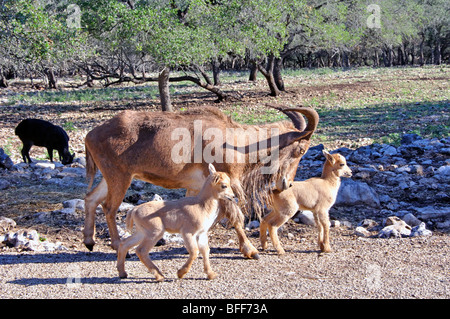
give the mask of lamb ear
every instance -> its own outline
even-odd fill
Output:
[[[212,175],[216,173],[216,170],[212,163],[211,164],[210,162],[208,167],[210,175]]]
[[[323,153],[324,155],[328,161],[332,164],[334,164],[335,160],[333,156],[327,151],[324,148]]]

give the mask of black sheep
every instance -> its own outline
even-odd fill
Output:
[[[23,144],[23,147],[21,152],[24,162],[32,162],[29,155],[30,148],[34,145],[47,148],[48,154],[51,162],[53,162],[53,151],[55,148],[58,152],[60,161],[65,165],[73,162],[74,154],[70,154],[68,146],[69,137],[62,127],[54,125],[50,122],[38,119],[26,119],[21,122],[18,125],[15,129],[15,134],[19,136]]]

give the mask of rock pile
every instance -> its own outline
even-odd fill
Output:
[[[11,231],[4,234],[0,236],[0,246],[3,245],[9,247],[13,247],[20,251],[35,251],[40,252],[47,251],[64,250],[68,249],[60,242],[52,243],[48,241],[44,238],[40,236],[36,230],[20,229],[16,231]],[[15,221],[9,218],[4,217],[0,215],[0,226],[3,231],[7,231],[14,228],[16,225]]]
[[[353,222],[362,220],[369,217],[381,221],[391,216],[401,218],[404,223],[415,228],[400,227],[398,223],[390,225],[386,225],[387,229],[379,235],[380,237],[401,236],[416,236],[430,233],[422,231],[427,228],[446,232],[450,231],[450,166],[450,138],[436,139],[423,139],[415,134],[405,134],[402,139],[401,145],[397,147],[385,144],[376,144],[360,147],[354,150],[347,148],[340,148],[330,153],[338,152],[346,157],[353,174],[352,179],[343,179],[335,205],[330,212],[330,217],[347,219]],[[301,180],[320,175],[324,159],[322,155],[323,144],[310,148],[301,161],[296,179]],[[357,232],[363,234],[363,226],[359,226]]]

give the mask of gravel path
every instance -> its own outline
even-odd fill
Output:
[[[187,253],[182,245],[173,244],[157,247],[151,251],[151,257],[166,276],[166,282],[156,283],[152,276],[134,254],[126,261],[127,279],[119,279],[115,266],[116,254],[105,244],[97,245],[93,253],[88,253],[81,245],[77,248],[57,253],[42,253],[5,251],[0,253],[0,298],[161,298],[193,299],[218,298],[250,298],[254,299],[281,298],[450,298],[450,259],[449,255],[450,237],[444,234],[436,234],[430,237],[391,239],[360,238],[353,235],[354,230],[346,228],[331,228],[333,254],[319,254],[315,242],[316,231],[312,227],[290,223],[289,236],[287,230],[283,231],[280,238],[288,254],[278,257],[270,244],[268,252],[262,252],[259,260],[245,260],[236,247],[234,231],[217,226],[210,232],[211,266],[220,276],[212,281],[206,280],[200,256],[184,280],[176,279],[176,270],[186,261]],[[258,247],[257,231],[248,233],[253,244]]]

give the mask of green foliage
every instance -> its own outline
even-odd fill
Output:
[[[75,55],[86,40],[87,34],[76,28],[67,27],[67,11],[62,8],[55,8],[51,10],[39,1],[25,0],[12,0],[5,3],[3,10],[9,14],[4,16],[1,23],[6,31],[0,34],[0,38],[5,41],[1,45],[15,45],[15,52],[7,51],[12,59],[23,59],[26,64],[33,65],[49,66],[66,61]]]
[[[297,52],[304,54],[325,51],[330,57],[352,52],[356,53],[381,50],[391,53],[395,47],[410,45],[417,49],[422,43],[448,50],[449,18],[450,2],[443,0],[347,0],[334,1],[314,0],[237,0],[221,1],[199,0],[136,0],[132,1],[108,0],[73,0],[69,2],[52,0],[0,0],[0,67],[31,72],[51,67],[62,68],[69,65],[76,69],[87,65],[96,72],[119,74],[159,70],[167,66],[173,69],[188,70],[194,67],[208,65],[212,60],[221,61],[231,57],[239,56],[246,61],[263,63],[268,56],[285,57]],[[368,27],[367,20],[372,13],[367,11],[368,5],[378,5],[380,9],[380,28]],[[70,26],[71,17],[75,15],[79,22],[76,27]],[[138,59],[140,70],[134,70]]]

